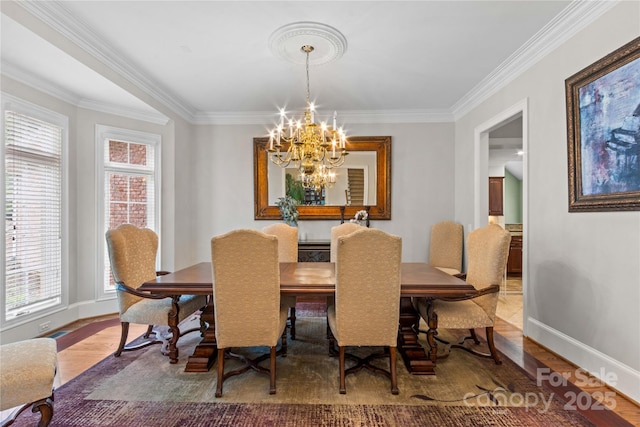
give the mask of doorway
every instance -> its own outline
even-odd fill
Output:
[[[482,227],[490,222],[497,223],[512,233],[512,258],[521,253],[518,244],[522,242],[521,268],[515,263],[511,263],[501,290],[497,313],[502,319],[523,330],[526,336],[526,298],[527,276],[527,217],[528,213],[527,198],[528,189],[527,162],[528,136],[527,113],[527,100],[525,99],[479,126],[475,130],[475,199],[474,208],[475,228]],[[505,178],[504,215],[490,217],[488,207],[489,176]]]

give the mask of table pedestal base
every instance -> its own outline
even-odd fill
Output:
[[[428,341],[431,346],[429,355],[418,341],[418,336],[414,326],[417,327],[420,317],[414,308],[409,297],[402,297],[400,303],[400,312],[398,340],[398,350],[404,361],[407,370],[411,373],[417,375],[435,375],[435,371],[437,350],[433,335],[436,325],[431,329],[432,325],[430,320],[430,327],[431,337],[428,333]]]
[[[430,310],[429,328],[427,339],[430,348],[428,353],[419,342],[416,330],[420,317],[414,308],[409,297],[401,297],[398,342],[397,348],[404,361],[407,370],[411,373],[417,375],[435,375],[435,370],[437,355],[437,347],[434,337],[437,326],[437,315]],[[188,357],[185,372],[208,372],[216,361],[217,353],[217,346],[215,336],[215,321],[213,304],[209,303],[203,310],[200,319],[208,324],[201,341],[196,347],[192,355]]]
[[[207,323],[207,328],[204,332],[202,341],[196,346],[193,354],[188,357],[185,372],[208,372],[215,362],[217,355],[217,348],[215,335],[213,302],[211,300],[201,313],[201,321]]]

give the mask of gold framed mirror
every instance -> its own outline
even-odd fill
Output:
[[[346,148],[349,153],[346,163],[335,170],[338,176],[334,188],[322,189],[322,201],[306,203],[324,203],[322,204],[302,204],[298,206],[299,220],[332,220],[341,218],[341,207],[345,208],[344,219],[352,219],[357,211],[369,205],[369,220],[391,220],[391,136],[351,136],[346,143]],[[275,204],[278,198],[285,195],[287,175],[293,175],[294,169],[283,169],[269,161],[267,149],[269,137],[255,137],[254,142],[254,216],[255,220],[280,219],[281,215],[279,209]],[[341,176],[350,170],[361,170],[364,177],[364,190],[361,204],[348,204],[348,193],[339,184],[345,180]]]

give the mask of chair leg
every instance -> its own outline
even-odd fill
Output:
[[[224,378],[224,364],[225,350],[218,347],[217,364],[218,362],[217,377],[217,382],[215,396],[217,398],[222,396],[222,390]]]
[[[276,394],[276,346],[272,346],[270,349],[270,387],[269,394]]]
[[[163,341],[159,339],[152,339],[148,339],[146,333],[145,335],[146,341],[142,343],[134,345],[126,346],[129,328],[129,322],[121,322],[121,335],[120,342],[118,347],[114,353],[114,357],[119,357],[123,351],[133,351],[141,349],[151,345],[157,344],[161,344]],[[153,325],[149,325],[147,331],[152,330]]]
[[[335,302],[334,298],[332,297],[326,297],[326,307],[325,311],[326,323],[326,338],[329,339],[330,337],[330,328],[327,313],[329,306],[334,304]]]
[[[338,354],[336,351],[336,342],[335,338],[329,327],[329,329],[327,335],[327,337],[329,341],[329,355],[330,357],[334,357]]]
[[[39,411],[41,414],[41,418],[38,424],[38,427],[47,427],[50,423],[52,419],[54,411],[53,404],[52,395],[51,397],[43,399],[34,403],[32,407],[32,412],[34,413]]]
[[[331,338],[331,333],[329,323],[327,317],[326,324],[326,338],[329,339]]]
[[[127,322],[121,322],[121,337],[119,345],[115,353],[114,354],[115,357],[119,357],[124,349],[127,339],[129,327],[129,323]]]
[[[397,383],[396,358],[396,347],[389,347],[390,370],[391,382],[391,392],[394,396],[399,394]]]
[[[338,346],[339,350],[340,364],[340,393],[345,395],[346,391],[345,379],[347,375],[354,374],[358,372],[364,368],[374,373],[382,374],[389,378],[391,383],[391,391],[396,396],[399,392],[397,384],[397,347],[385,346],[383,351],[378,353],[372,353],[365,357],[360,357],[346,351],[346,347]],[[389,371],[370,363],[375,360],[380,358],[389,358]],[[356,363],[347,369],[345,363],[347,357]]]
[[[490,351],[491,355],[495,362],[498,365],[502,363],[495,347],[493,336],[493,327],[486,327],[486,337],[487,341]]]
[[[345,347],[343,346],[339,346],[339,364],[340,378],[339,393],[342,394],[346,394],[346,390],[345,375],[346,377],[345,368]]]
[[[14,409],[6,418],[0,420],[0,426],[5,427],[13,425],[18,416],[30,406],[32,413],[40,412],[41,416],[37,426],[40,427],[47,427],[50,423],[52,419],[54,411],[53,405],[54,397],[53,392],[52,395],[46,398],[30,403],[24,405],[18,409]]]
[[[287,340],[286,327],[281,337],[281,349],[279,353],[279,355],[282,355],[282,357],[286,357],[287,355]]]
[[[290,307],[289,311],[290,329],[290,335],[292,340],[296,340],[296,331],[295,327],[296,317],[296,310],[295,305],[294,307]]]
[[[474,329],[469,329],[470,337],[473,340],[476,345],[480,344],[480,342],[478,338]]]
[[[150,336],[153,330],[153,326],[155,325],[148,325],[148,327],[146,332],[143,336],[146,340]]]

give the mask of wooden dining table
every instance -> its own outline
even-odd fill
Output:
[[[453,298],[473,295],[476,291],[474,287],[460,279],[445,273],[425,263],[401,263],[401,294],[398,336],[398,348],[407,369],[411,374],[428,375],[435,374],[437,351],[435,336],[437,328],[437,314],[429,308],[427,342],[429,347],[428,351],[418,342],[417,327],[420,318],[411,301],[411,297],[423,297],[431,301],[438,298]],[[169,315],[168,324],[173,336],[168,343],[170,363],[177,363],[179,354],[176,344],[179,336],[178,319],[178,302],[181,295],[207,295],[211,297],[213,292],[213,275],[211,262],[202,262],[170,274],[164,275],[141,285],[139,291],[168,296],[173,299],[173,309]],[[280,264],[280,291],[282,296],[331,296],[335,294],[335,264],[327,262],[294,262]],[[215,334],[214,304],[210,297],[209,302],[202,312],[201,319],[205,328],[201,341],[187,360],[185,372],[207,372],[214,363],[217,353]]]

